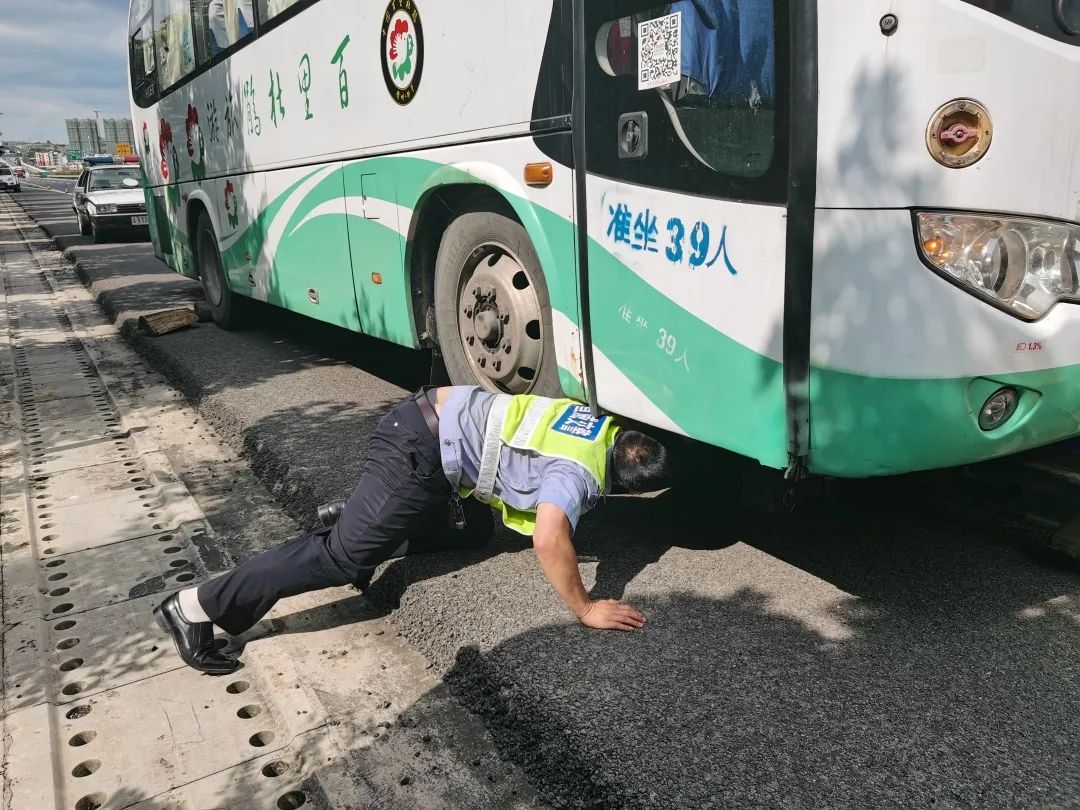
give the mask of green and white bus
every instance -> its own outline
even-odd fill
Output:
[[[440,347],[452,380],[509,392],[564,393],[609,411],[711,444],[780,470],[858,477],[950,466],[1007,454],[1080,434],[1080,313],[1076,264],[1080,250],[1080,108],[1080,0],[652,0],[132,0],[129,30],[131,92],[156,254],[178,273],[200,279],[219,325],[233,327],[260,301],[410,348]]]

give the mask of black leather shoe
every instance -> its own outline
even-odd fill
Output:
[[[184,618],[179,608],[178,594],[173,594],[154,610],[155,619],[161,628],[172,637],[178,653],[187,665],[201,672],[216,675],[233,673],[240,665],[239,661],[223,654],[214,646],[213,625],[209,622],[191,623]]]

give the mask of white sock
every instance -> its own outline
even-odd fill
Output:
[[[179,592],[178,598],[180,611],[185,619],[190,623],[195,623],[210,622],[211,620],[201,605],[198,599],[197,587],[193,587]]]

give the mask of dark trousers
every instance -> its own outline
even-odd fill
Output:
[[[370,443],[364,473],[333,530],[305,535],[262,553],[219,578],[198,587],[199,602],[214,623],[230,634],[239,634],[257,623],[279,599],[333,586],[353,584],[363,590],[369,584],[376,566],[396,556],[484,546],[490,539],[495,528],[490,507],[471,499],[463,500],[466,530],[453,529],[447,515],[452,492],[442,469],[438,440],[433,436],[414,400],[410,398],[396,406],[381,420]]]

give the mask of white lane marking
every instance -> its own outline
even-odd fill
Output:
[[[41,186],[33,184],[28,183],[24,184],[31,188],[49,191],[67,196],[72,192],[66,191],[54,189],[50,187],[45,186]]]

